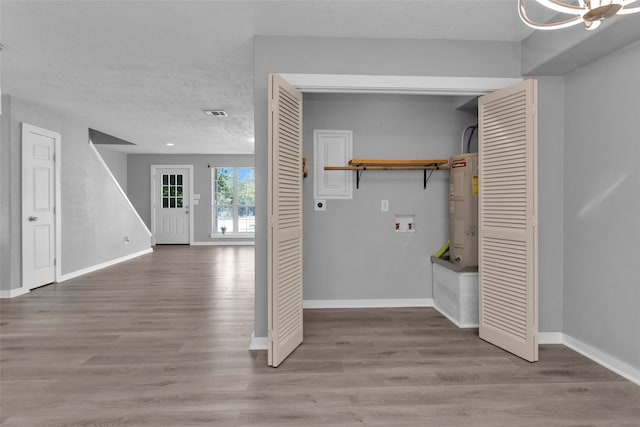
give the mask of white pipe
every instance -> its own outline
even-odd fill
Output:
[[[463,131],[461,137],[461,152],[459,153],[464,154],[465,152],[465,135],[468,130],[473,128],[477,126],[478,125],[469,125],[471,126],[467,126]]]

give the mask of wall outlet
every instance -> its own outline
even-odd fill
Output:
[[[314,202],[314,207],[316,211],[326,211],[326,200],[322,200],[316,199]]]
[[[389,210],[389,201],[387,200],[381,200],[381,212],[388,212]]]

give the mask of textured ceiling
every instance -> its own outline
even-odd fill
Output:
[[[119,148],[126,152],[187,153],[253,153],[253,92],[252,47],[254,35],[520,41],[532,32],[517,18],[516,0],[377,1],[373,0],[219,1],[93,1],[20,1],[3,0],[0,4],[0,40],[5,45],[2,54],[2,92],[45,105],[82,120],[90,127],[136,144]],[[225,109],[229,118],[213,119],[202,114],[201,109]]]

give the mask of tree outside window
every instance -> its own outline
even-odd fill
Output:
[[[213,230],[216,234],[239,233],[254,233],[255,229],[255,172],[253,168],[213,168],[213,187],[214,201]]]

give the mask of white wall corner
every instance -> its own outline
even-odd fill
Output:
[[[256,337],[255,335],[255,331],[252,332],[251,341],[249,346],[249,350],[267,350],[268,348],[268,337]]]

